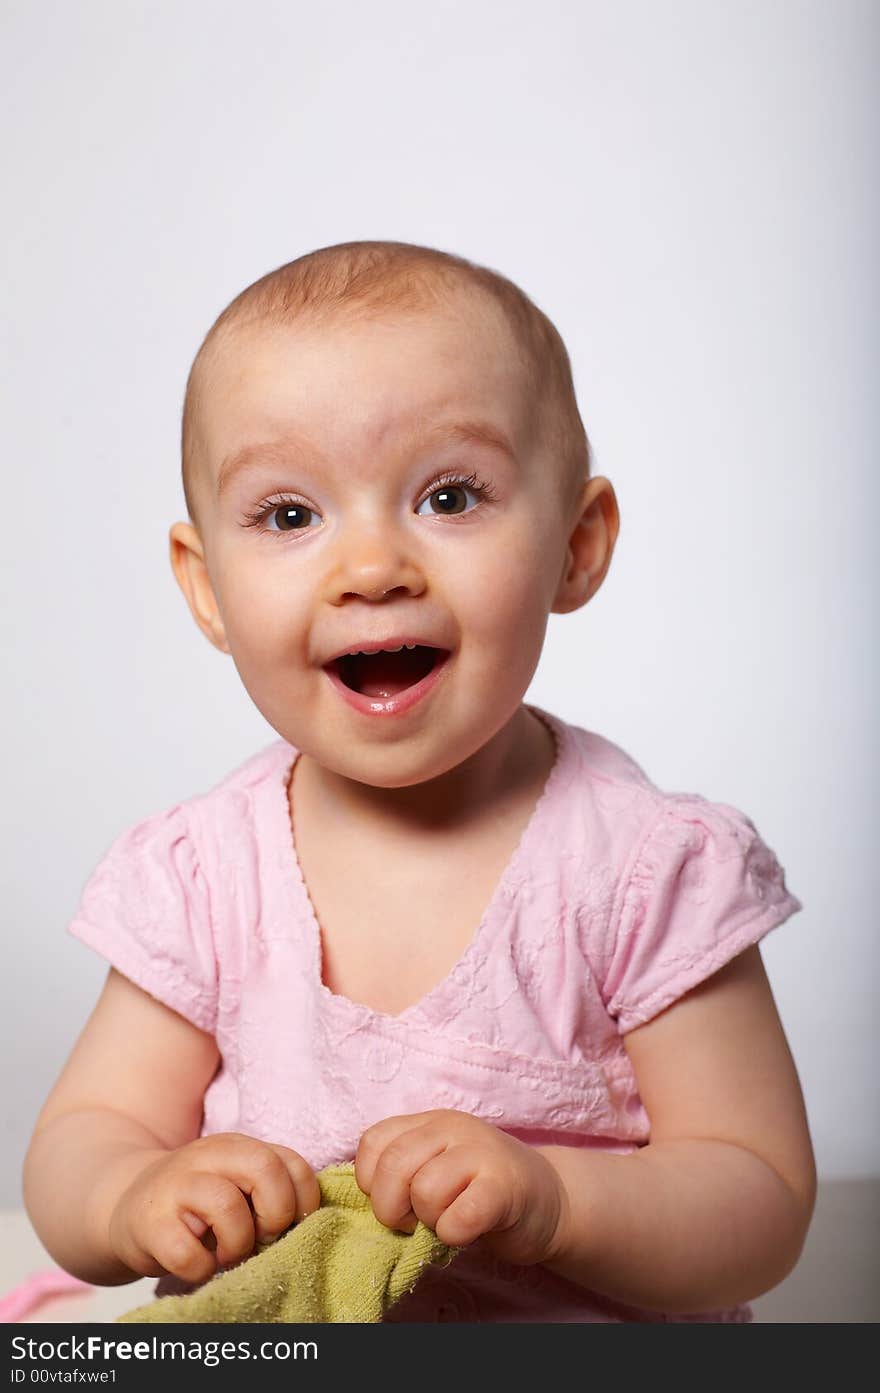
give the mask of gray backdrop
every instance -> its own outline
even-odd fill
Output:
[[[3,444],[3,864],[6,946],[2,991],[4,1144],[0,1204],[19,1204],[19,1169],[33,1120],[102,984],[105,965],[64,933],[84,882],[112,839],[131,822],[206,788],[274,736],[243,692],[233,666],[200,637],[170,574],[166,530],[184,512],[178,477],[178,422],[185,376],[199,340],[222,305],[256,276],[313,247],[364,236],[424,242],[481,260],[514,278],[552,316],[568,344],[598,470],[615,481],[623,516],[619,547],[603,590],[584,612],[554,619],[530,700],[620,742],[659,785],[732,803],[747,813],[779,856],[805,910],[765,940],[764,957],[803,1082],[822,1176],[871,1175],[879,1170],[876,863],[877,529],[877,4],[825,3],[588,3],[452,0],[328,4],[5,0],[0,47],[5,314]]]

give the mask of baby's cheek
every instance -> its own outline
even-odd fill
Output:
[[[547,598],[549,587],[546,571],[539,555],[532,551],[520,547],[512,548],[502,557],[489,562],[478,563],[469,577],[471,593],[477,602],[473,615],[474,626],[486,643],[492,645],[499,644],[517,651],[542,642],[552,597]]]

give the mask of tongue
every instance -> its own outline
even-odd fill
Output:
[[[433,667],[435,650],[424,648],[412,650],[404,649],[397,653],[383,652],[367,655],[359,655],[353,660],[352,676],[354,689],[370,697],[386,698],[397,694],[421,680]]]

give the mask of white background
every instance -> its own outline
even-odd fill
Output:
[[[18,1204],[20,1165],[34,1118],[102,984],[105,965],[64,933],[86,879],[114,837],[133,821],[206,789],[275,735],[252,706],[231,664],[198,634],[170,573],[166,531],[184,513],[178,471],[179,412],[188,365],[209,323],[234,294],[270,268],[321,245],[364,237],[423,242],[479,260],[516,280],[554,320],[568,344],[597,470],[614,480],[623,516],[618,550],[602,591],[584,612],[554,618],[530,700],[622,744],[660,786],[731,803],[746,812],[778,855],[805,910],[764,940],[763,953],[803,1083],[821,1174],[827,1178],[880,1172],[878,1066],[876,523],[878,519],[878,6],[870,1],[587,3],[454,0],[330,4],[5,0],[0,39],[4,201],[3,618],[3,1161],[0,1204]]]

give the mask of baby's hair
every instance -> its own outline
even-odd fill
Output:
[[[462,287],[487,293],[502,310],[518,345],[542,424],[542,439],[563,464],[560,473],[572,496],[591,475],[591,449],[577,404],[568,352],[555,326],[518,286],[501,274],[456,255],[420,245],[389,241],[355,241],[317,249],[275,269],[240,292],[219,315],[202,342],[189,373],[183,406],[181,440],[183,491],[190,519],[196,521],[192,463],[196,454],[199,414],[203,404],[211,354],[228,343],[239,328],[258,323],[286,325],[298,321],[319,323],[345,315],[354,320],[384,311],[418,313],[449,302]]]

